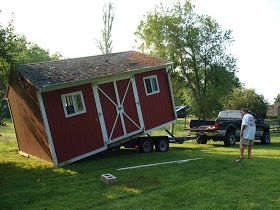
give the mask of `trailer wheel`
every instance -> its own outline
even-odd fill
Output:
[[[168,140],[164,139],[160,139],[156,142],[155,147],[157,152],[165,152],[169,150],[169,144]]]
[[[197,144],[206,144],[208,140],[206,136],[198,136],[196,140]]]
[[[148,153],[153,151],[153,144],[151,140],[149,139],[142,139],[139,146],[139,152],[144,153]]]

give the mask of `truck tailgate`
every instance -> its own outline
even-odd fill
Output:
[[[191,120],[189,126],[191,129],[194,128],[203,128],[201,129],[208,128],[209,126],[212,127],[210,126],[214,127],[215,121],[213,120]]]
[[[216,130],[214,126],[199,126],[201,127],[190,128],[190,131],[193,132],[208,132],[215,131]]]

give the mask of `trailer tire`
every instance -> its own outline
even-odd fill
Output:
[[[151,139],[150,139],[144,138],[146,139],[143,139],[140,141],[139,150],[140,153],[148,153],[153,151],[153,143]]]
[[[196,140],[197,144],[206,144],[208,140],[206,136],[198,136]]]
[[[236,141],[235,132],[233,131],[229,131],[228,133],[227,131],[224,141],[224,145],[227,146],[231,146],[235,145]]]
[[[169,143],[168,139],[159,139],[155,144],[156,151],[159,152],[167,152],[169,149]]]
[[[120,146],[115,146],[117,147],[112,147],[110,150],[110,151],[115,152],[121,151],[120,150]]]

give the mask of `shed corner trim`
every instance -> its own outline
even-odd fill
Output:
[[[42,116],[45,127],[45,129],[47,136],[48,141],[51,153],[53,162],[56,167],[58,164],[58,162],[52,137],[48,121],[47,117],[43,100],[42,96],[40,92],[36,91],[37,96],[39,104],[40,109]]]

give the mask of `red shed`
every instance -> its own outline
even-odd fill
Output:
[[[155,129],[163,127],[173,123],[176,117],[168,70],[172,64],[164,60],[133,51],[63,60],[20,65],[11,75],[7,96],[15,128],[19,150],[21,154],[34,156],[57,165],[62,165],[76,161],[105,150],[113,145],[120,144],[142,134],[148,133]]]

